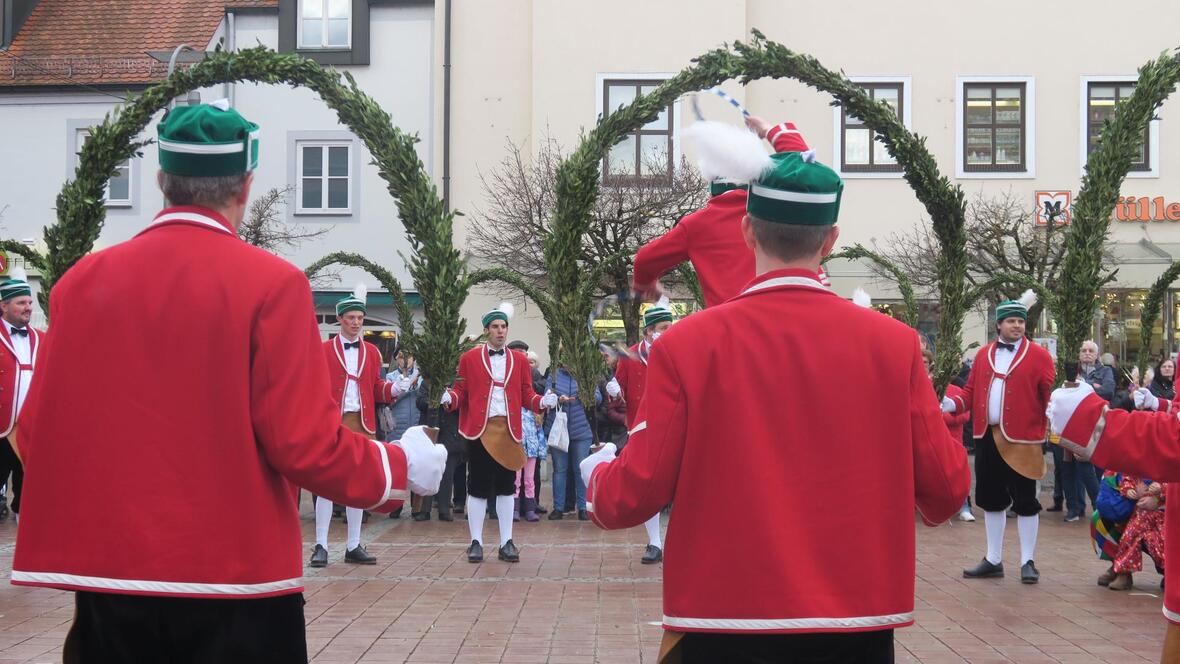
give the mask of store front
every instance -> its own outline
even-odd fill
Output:
[[[397,317],[391,295],[383,292],[371,292],[368,296],[368,307],[363,328],[363,339],[376,346],[381,353],[386,368],[393,359],[397,349],[400,326],[396,321]],[[335,304],[348,293],[316,290],[313,294],[316,311],[316,320],[321,336],[325,340],[335,338],[339,333],[340,327],[335,314]],[[416,315],[421,314],[421,298],[415,293],[406,293],[405,297]]]

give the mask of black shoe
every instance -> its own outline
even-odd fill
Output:
[[[511,539],[509,539],[504,545],[499,548],[498,555],[499,560],[509,562],[519,562],[519,551]]]
[[[1063,501],[1055,499],[1052,507],[1046,509],[1047,512],[1063,512]]]
[[[1025,584],[1036,584],[1039,580],[1039,573],[1035,566],[1034,561],[1030,560],[1021,566],[1021,582]]]
[[[561,520],[563,517],[563,512],[559,510],[555,509],[549,513],[548,520]]]
[[[413,516],[413,520],[418,522],[425,521],[429,521],[431,517],[430,512],[423,511],[418,513]]]
[[[373,565],[377,564],[377,558],[366,551],[362,545],[359,545],[354,549],[346,551],[344,558],[345,562],[356,564]]]
[[[548,510],[538,503],[535,507],[535,512],[539,514],[544,514],[548,513]]]
[[[975,567],[963,570],[963,578],[1002,578],[1004,574],[1002,562],[997,564],[993,564],[985,558]]]
[[[400,518],[404,507],[400,507],[393,511],[389,514],[389,518],[394,519]]]
[[[0,520],[3,520],[7,518],[9,511],[9,509],[6,503],[0,500]]]
[[[465,507],[462,505],[454,505],[452,508],[452,512],[456,514],[464,514]]]
[[[438,518],[439,521],[448,522],[454,522],[454,517],[449,513],[439,513]]]
[[[661,562],[663,560],[663,556],[661,548],[650,544],[646,547],[644,555],[641,558],[641,564],[653,564]]]
[[[484,556],[482,546],[477,540],[473,540],[467,551],[467,558],[469,563],[479,563],[483,561]]]
[[[589,521],[590,519],[586,510],[584,509],[579,509],[577,512],[577,517],[579,521]]]
[[[497,512],[494,508],[494,501],[493,504],[493,509],[488,510],[488,514],[487,515],[490,520],[498,520],[498,516]]]
[[[309,564],[310,567],[320,568],[325,567],[328,563],[328,553],[324,547],[317,544],[314,548]]]

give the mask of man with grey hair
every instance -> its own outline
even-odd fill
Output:
[[[50,308],[54,331],[21,419],[20,451],[27,463],[23,510],[11,575],[12,584],[75,590],[75,617],[64,646],[63,661],[225,661],[306,662],[298,486],[339,503],[385,513],[399,507],[409,492],[434,493],[445,461],[425,434],[399,444],[374,441],[341,425],[340,407],[333,402],[308,281],[297,266],[238,240],[258,155],[258,128],[223,103],[171,109],[159,126],[160,186],[170,206],[133,239],[82,258],[54,286]],[[77,507],[91,504],[100,495],[109,518],[76,520]],[[61,404],[71,404],[71,417],[61,417]],[[134,308],[135,315],[113,315]]]

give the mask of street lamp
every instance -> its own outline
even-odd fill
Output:
[[[168,61],[166,74],[170,76],[174,72],[177,62],[197,62],[204,59],[208,53],[204,51],[199,51],[187,44],[181,44],[171,51],[151,51],[146,54],[160,62]],[[193,90],[188,92],[183,102],[187,105],[197,105],[201,103],[200,92]],[[169,105],[170,109],[178,103],[174,98]]]

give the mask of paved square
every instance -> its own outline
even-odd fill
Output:
[[[647,539],[642,528],[608,533],[577,519],[515,524],[514,537],[522,549],[520,564],[495,561],[496,522],[488,521],[485,534],[487,561],[477,566],[466,563],[467,525],[460,516],[454,523],[397,521],[375,516],[362,532],[369,551],[380,559],[377,566],[356,566],[343,563],[344,524],[334,520],[330,537],[330,565],[321,569],[307,569],[307,643],[314,662],[477,662],[580,664],[654,662],[661,633],[661,568],[638,563]],[[918,526],[916,626],[897,632],[898,662],[1157,662],[1165,624],[1161,611],[1160,576],[1152,572],[1135,575],[1136,588],[1129,592],[1110,591],[1094,583],[1106,566],[1092,555],[1086,523],[1064,524],[1060,513],[1043,513],[1037,562],[1043,578],[1038,586],[1022,586],[1018,579],[1016,530],[1014,521],[1006,532],[1007,579],[964,581],[960,569],[976,563],[984,551],[983,524],[953,522],[933,530]],[[64,592],[8,585],[16,528],[11,518],[0,523],[0,662],[56,662],[72,616],[72,595]],[[303,506],[305,556],[310,554],[314,525],[306,493]],[[77,518],[105,518],[100,507]],[[70,533],[62,533],[62,546],[70,546]]]

